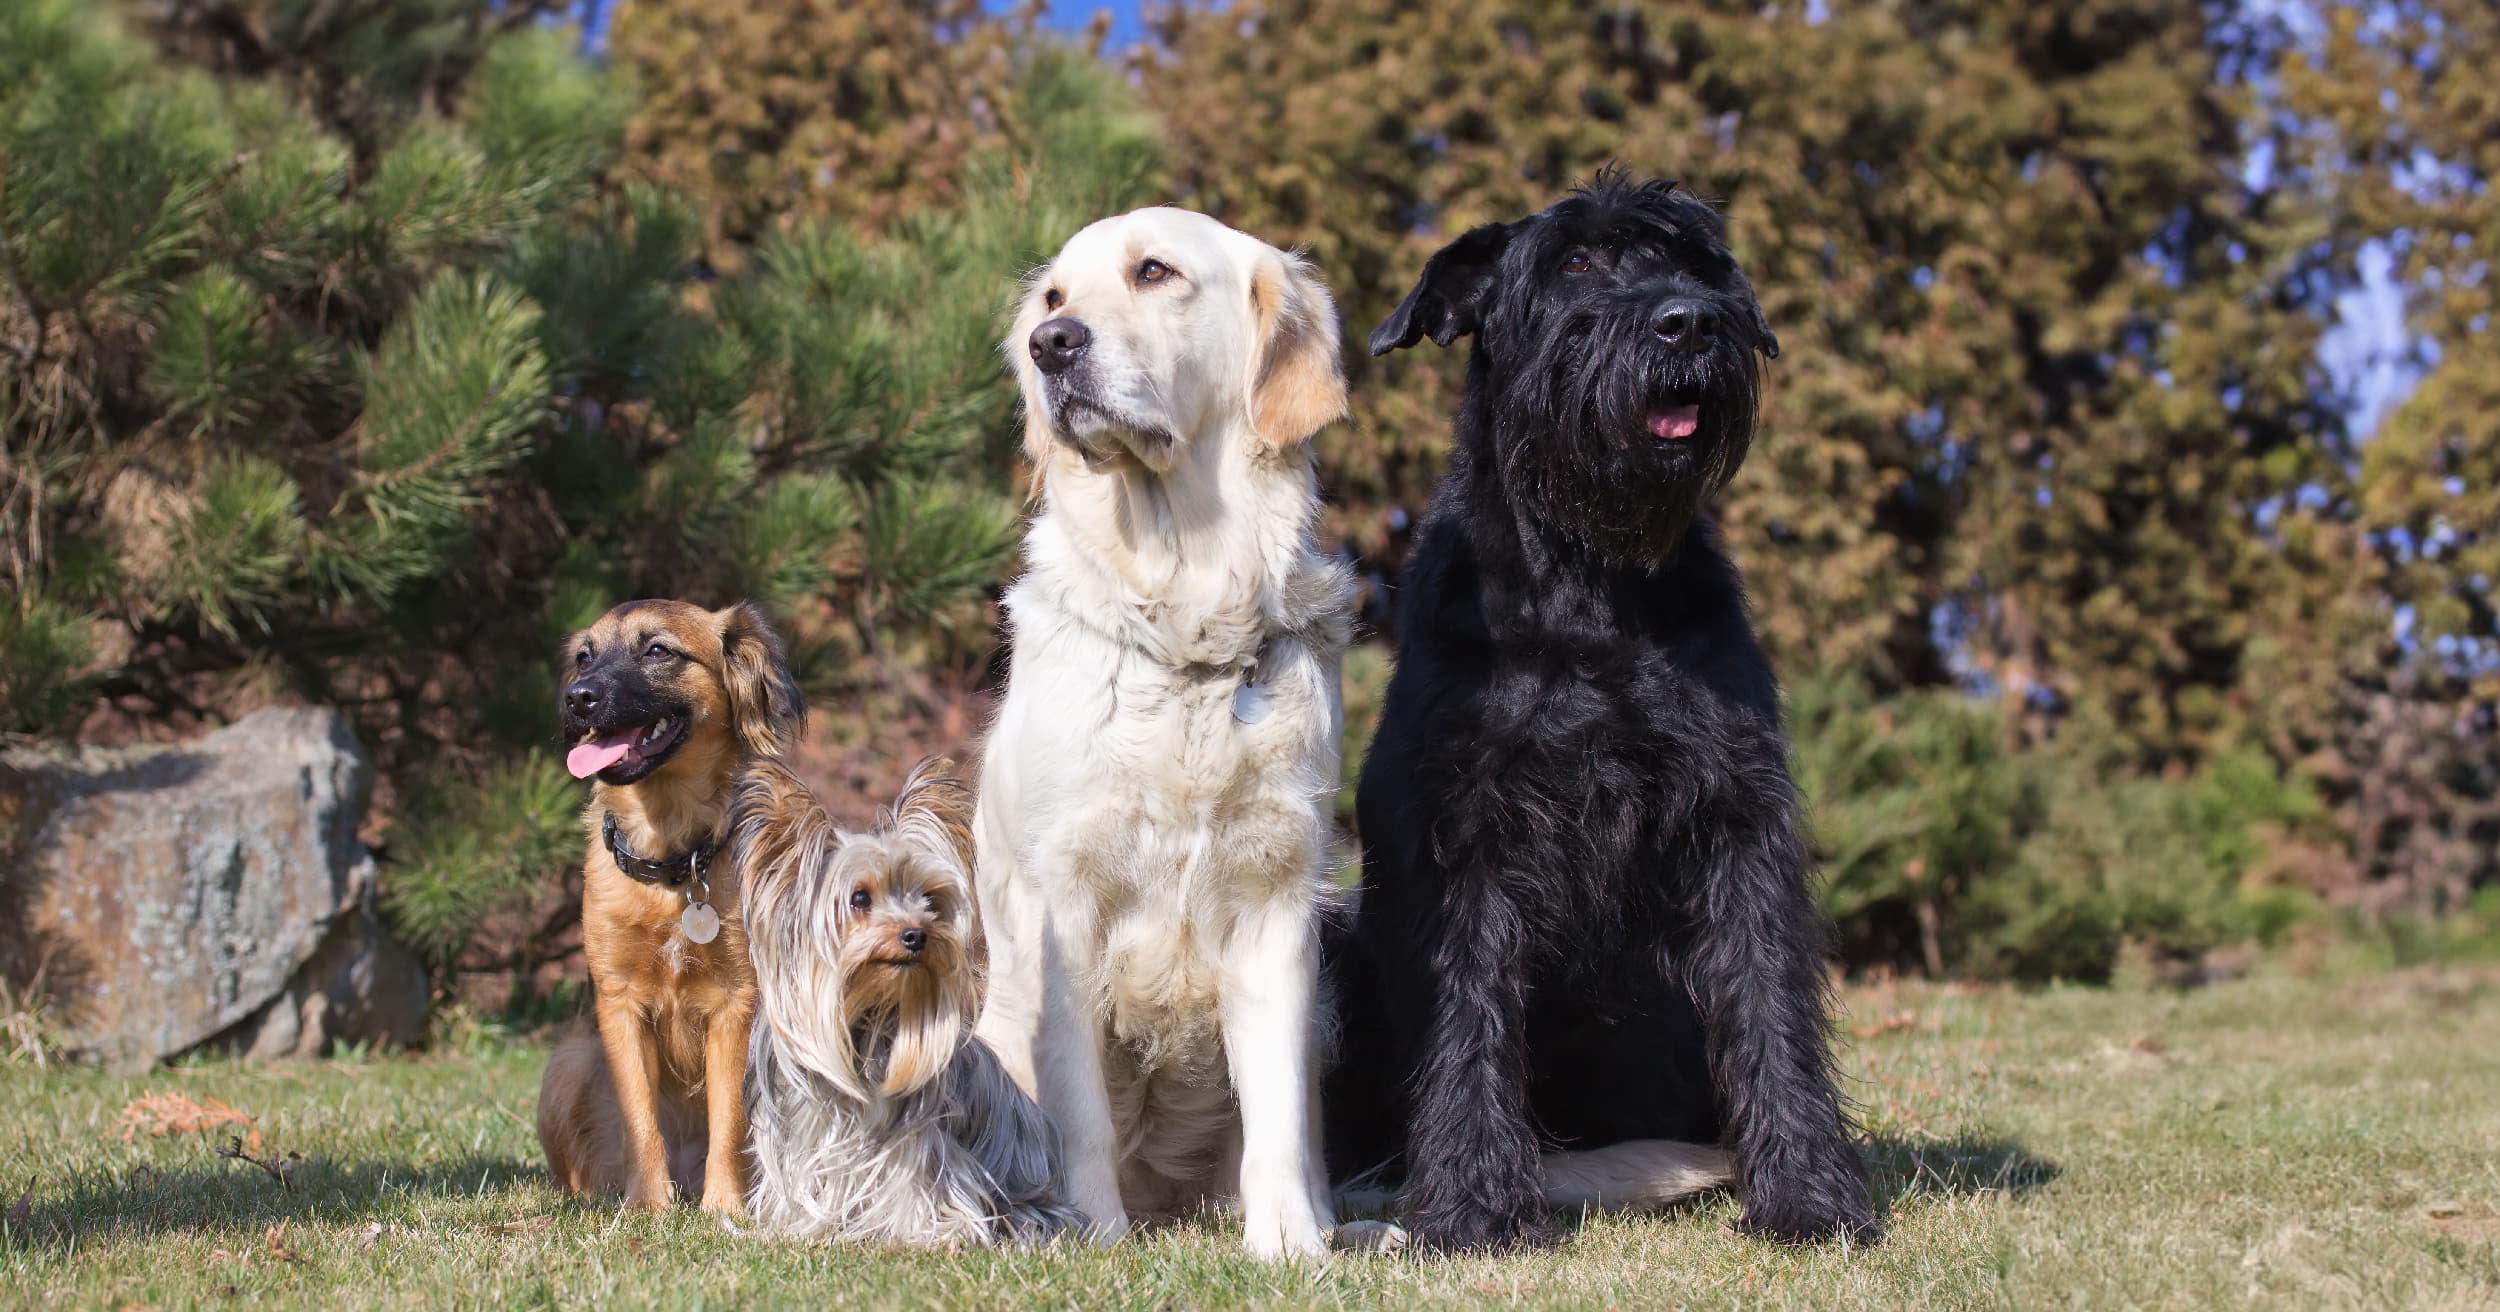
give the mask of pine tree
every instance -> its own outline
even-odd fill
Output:
[[[1033,130],[966,157],[958,204],[902,218],[876,238],[821,219],[766,236],[740,274],[707,276],[702,215],[676,197],[617,177],[632,99],[619,78],[580,60],[572,34],[437,5],[425,77],[400,76],[412,10],[356,9],[289,44],[270,34],[246,69],[206,38],[164,36],[189,68],[69,0],[0,6],[0,421],[6,424],[0,727],[15,733],[111,732],[130,719],[217,720],[279,695],[347,706],[392,783],[384,895],[398,925],[446,966],[525,968],[560,942],[572,916],[564,872],[578,857],[578,789],[553,763],[553,650],[563,634],[627,596],[756,597],[784,623],[816,692],[874,677],[877,652],[937,644],[986,651],[985,602],[1013,543],[1013,397],[993,347],[1013,275],[1151,172],[1153,145],[1108,71],[1055,46],[1020,49],[1003,85]]]

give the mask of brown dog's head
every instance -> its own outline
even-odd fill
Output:
[[[805,708],[780,639],[751,602],[712,612],[678,600],[638,600],[619,605],[567,641],[561,707],[568,767],[575,776],[620,786],[645,780],[681,756],[712,763],[752,755],[779,756],[804,728]]]

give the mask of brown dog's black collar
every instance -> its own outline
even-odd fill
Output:
[[[614,862],[621,872],[638,881],[675,890],[682,888],[691,880],[701,880],[720,843],[716,834],[686,852],[666,859],[656,860],[635,854],[623,843],[615,813],[605,814],[603,829],[604,842]]]

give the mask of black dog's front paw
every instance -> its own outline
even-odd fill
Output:
[[[1409,1250],[1441,1254],[1510,1252],[1542,1247],[1551,1242],[1551,1236],[1533,1210],[1511,1213],[1475,1206],[1454,1206],[1414,1211],[1406,1219]]]
[[[1750,1235],[1780,1243],[1814,1243],[1844,1236],[1863,1246],[1879,1242],[1883,1233],[1873,1214],[1866,1183],[1853,1162],[1815,1177],[1775,1181],[1757,1181],[1748,1192],[1739,1228]]]

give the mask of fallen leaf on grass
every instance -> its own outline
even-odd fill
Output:
[[[31,1177],[28,1186],[0,1218],[10,1229],[25,1229],[31,1220],[31,1205],[35,1182]]]
[[[2451,1200],[2440,1200],[2425,1205],[2424,1210],[2426,1215],[2434,1219],[2443,1219],[2457,1217],[2463,1215],[2465,1209],[2461,1203]]]
[[[213,1097],[197,1100],[179,1092],[165,1092],[136,1099],[122,1107],[116,1124],[121,1141],[131,1143],[142,1132],[153,1139],[181,1133],[197,1133],[230,1126],[241,1126],[246,1132],[240,1141],[246,1150],[257,1155],[264,1145],[254,1117]]]
[[[1908,1030],[1916,1026],[1919,1020],[1919,1014],[1915,1009],[1897,1011],[1867,1025],[1851,1027],[1851,1034],[1860,1039],[1869,1039]]]
[[[276,1261],[289,1262],[297,1260],[299,1253],[285,1243],[286,1221],[282,1220],[270,1225],[265,1232],[264,1241],[268,1255]]]
[[[377,1222],[369,1224],[359,1237],[357,1247],[359,1252],[372,1252],[383,1232],[383,1226]]]

